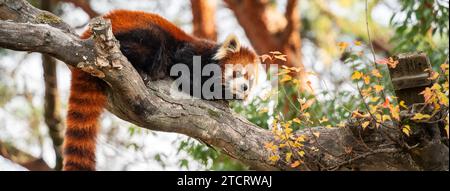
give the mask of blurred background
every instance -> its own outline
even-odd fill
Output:
[[[336,125],[349,117],[351,112],[361,106],[350,77],[354,68],[363,69],[370,63],[375,61],[371,52],[375,52],[375,60],[386,58],[401,52],[422,51],[428,54],[433,67],[437,68],[448,59],[448,20],[449,0],[443,0],[269,0],[126,0],[103,0],[99,1],[79,0],[29,0],[34,6],[50,11],[59,16],[80,34],[86,29],[89,19],[116,9],[140,10],[160,14],[186,31],[200,37],[221,41],[230,33],[235,33],[244,44],[252,47],[260,54],[268,54],[272,51],[279,51],[286,56],[287,61],[279,60],[274,62],[290,67],[305,69],[288,75],[301,81],[296,84],[283,84],[278,93],[278,104],[263,96],[256,96],[244,102],[232,102],[233,109],[261,127],[269,129],[275,115],[290,118],[298,114],[292,99],[314,97],[317,103],[310,107],[311,125]],[[0,48],[0,170],[60,170],[62,135],[69,91],[70,73],[66,65],[52,58],[38,53],[16,52]],[[98,170],[248,170],[246,166],[220,153],[220,149],[212,149],[191,138],[179,134],[156,132],[137,127],[106,112],[103,116],[97,152]],[[390,80],[386,70],[382,70],[383,81]]]

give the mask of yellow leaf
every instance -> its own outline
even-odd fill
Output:
[[[378,105],[369,105],[370,113],[375,113],[377,111],[378,107]]]
[[[278,73],[276,74],[279,76],[286,75],[284,74],[289,74],[291,71],[287,69],[280,69],[282,70]]]
[[[446,64],[442,64],[440,67],[442,71],[448,71],[449,67],[449,65],[447,62]]]
[[[305,154],[306,153],[302,150],[303,151],[298,151],[299,156],[303,157]]]
[[[439,91],[438,93],[437,91],[437,96],[439,100],[439,104],[441,104],[448,107],[449,105],[449,98],[443,93]]]
[[[426,89],[419,94],[422,94],[424,97],[425,103],[431,103],[432,100],[431,99],[433,96],[433,92],[431,88],[427,87],[428,88],[424,88]]]
[[[272,143],[274,142],[268,142],[270,143],[265,143],[265,146],[264,147],[268,150],[274,152],[279,148],[277,146]]]
[[[269,53],[276,55],[282,55],[282,53],[278,51],[272,51]]]
[[[258,112],[261,113],[267,113],[268,112],[268,108],[263,108]]]
[[[380,122],[381,120],[382,122],[382,115],[378,113],[376,114],[375,115],[376,121]]]
[[[300,104],[304,104],[306,102],[306,98],[299,98],[297,99]]]
[[[378,93],[382,91],[383,89],[384,91],[384,87],[380,85],[374,85],[375,92]]]
[[[340,51],[344,51],[348,46],[348,43],[344,42],[338,42],[338,46],[340,50]]]
[[[326,125],[325,127],[329,129],[333,128],[332,127],[331,125]]]
[[[277,155],[273,155],[269,157],[269,160],[272,162],[277,162],[278,161],[280,157]]]
[[[435,80],[439,78],[439,73],[438,72],[432,71],[430,77],[427,79],[431,80]]]
[[[303,104],[301,106],[301,111],[305,111],[307,109],[315,103],[315,99],[313,98],[312,98],[308,100]]]
[[[301,163],[297,160],[298,161],[296,161],[290,165],[292,166],[290,167],[294,168],[298,167]]]
[[[286,152],[286,157],[285,157],[287,162],[290,162],[291,160],[292,154],[293,153],[289,152],[287,154]]]
[[[287,58],[286,57],[288,56],[284,55],[276,55],[273,57],[279,60],[286,61],[287,61]]]
[[[268,59],[272,60],[272,57],[270,55],[264,54],[260,56],[260,57],[263,63],[264,62],[266,62],[264,61]]]
[[[448,81],[449,71],[449,66],[448,62],[446,63],[441,65],[440,67],[443,72],[444,72],[444,74],[447,78]]]
[[[296,141],[300,142],[304,142],[305,141],[305,137],[306,136],[302,135],[298,137],[297,137]]]
[[[420,120],[429,119],[431,116],[427,114],[416,113],[413,117],[413,118],[410,119],[414,120]]]
[[[370,98],[370,102],[378,102],[379,98],[380,97],[372,97],[372,95]]]
[[[443,88],[439,85],[441,84],[436,83],[432,85],[434,86],[431,87],[432,90],[435,90],[439,91]]]
[[[293,130],[292,128],[287,128],[286,127],[285,132],[287,135],[288,136],[290,136],[292,134]]]
[[[365,97],[369,96],[372,90],[372,87],[368,87],[367,89],[363,89],[361,92],[363,97]]]
[[[400,116],[399,114],[400,110],[398,105],[394,107],[390,106],[392,107],[389,107],[391,114],[391,115],[394,119],[398,121],[400,120]]]
[[[288,128],[290,127],[291,123],[287,122],[288,123],[283,123],[282,126],[287,129]]]
[[[366,118],[370,116],[370,114],[366,113],[368,114],[362,114],[357,110],[352,112],[352,117],[357,118]]]
[[[382,76],[380,72],[378,71],[380,70],[374,69],[371,71],[371,73],[374,77],[381,78],[382,78]]]
[[[282,80],[281,78],[280,83],[286,82],[292,80],[292,77],[289,75],[283,75]]]
[[[393,59],[394,58],[390,57],[388,63],[387,63],[390,68],[396,68],[397,64],[398,66],[398,61]]]
[[[362,44],[362,42],[357,40],[355,42],[354,40],[354,45],[357,46],[361,46]]]
[[[296,118],[295,117],[292,121],[296,123],[301,124],[301,123],[300,119]]]
[[[399,105],[404,108],[407,109],[409,108],[406,106],[404,101],[400,101]]]
[[[323,116],[325,117],[321,117],[323,118],[319,120],[319,124],[320,123],[328,122],[329,121],[327,117]]]
[[[346,125],[344,121],[342,121],[336,126],[342,128],[346,126],[344,125]]]
[[[290,70],[290,68],[288,66],[284,65],[280,66],[284,69]]]
[[[298,67],[291,67],[290,69],[293,71],[298,72],[302,71],[302,68]],[[307,73],[309,74],[312,72]]]
[[[307,111],[306,113],[303,113],[302,116],[307,119],[311,118],[310,117],[310,115]]]
[[[363,76],[364,82],[367,86],[370,82],[370,78],[371,80],[370,76]]]
[[[361,126],[362,126],[363,130],[364,129],[370,124],[370,121],[367,121],[363,122]]]
[[[383,123],[385,121],[390,121],[391,119],[392,118],[388,115],[383,115],[382,118]]]
[[[304,145],[296,141],[296,142],[293,143],[295,144],[291,145],[295,148],[299,148],[304,146]]]
[[[404,125],[402,129],[402,132],[406,134],[408,136],[410,136],[410,132],[411,130],[409,125]]]
[[[358,80],[362,78],[364,74],[362,72],[356,71],[355,71],[351,77],[352,80]]]

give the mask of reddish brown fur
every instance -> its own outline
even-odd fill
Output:
[[[182,30],[167,20],[157,14],[153,14],[140,11],[116,10],[104,16],[104,18],[110,19],[112,24],[112,29],[114,34],[122,32],[126,32],[131,29],[146,29],[149,24],[152,23],[157,25],[161,27],[169,33],[173,35],[176,39],[184,41],[192,41],[196,38],[186,33]]]

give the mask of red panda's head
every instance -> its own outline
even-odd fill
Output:
[[[258,66],[260,63],[259,57],[257,55],[254,51],[246,47],[242,46],[235,35],[229,35],[226,39],[220,46],[213,58],[218,61],[221,66],[222,72],[222,81],[229,91],[236,96],[241,99],[245,99],[248,95],[252,86],[253,86],[256,80],[258,70]]]

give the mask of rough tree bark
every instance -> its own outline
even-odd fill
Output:
[[[255,169],[266,170],[294,170],[290,165],[282,162],[273,163],[268,160],[271,153],[264,148],[264,143],[272,141],[276,142],[271,132],[256,126],[242,117],[232,112],[226,103],[201,100],[184,100],[174,99],[169,95],[171,80],[165,80],[155,81],[145,84],[136,71],[119,50],[117,41],[112,34],[109,22],[99,18],[94,19],[91,23],[93,38],[85,40],[80,39],[57,17],[34,8],[23,0],[0,0],[0,47],[23,51],[33,51],[47,53],[63,61],[71,67],[77,67],[89,73],[102,79],[109,84],[107,109],[119,117],[144,128],[159,131],[180,133],[200,140],[218,149]],[[318,127],[295,132],[306,137],[304,163],[300,166],[299,170],[448,170],[448,147],[438,142],[427,142],[412,148],[405,148],[401,141],[404,136],[398,128],[381,128],[366,132],[361,132],[359,125],[350,123],[347,128],[328,128]],[[40,19],[43,14],[54,22],[45,22]],[[317,131],[321,137],[316,137]]]
[[[209,39],[215,41],[217,40],[217,36],[215,20],[215,10],[216,6],[215,1],[205,0],[191,0],[191,6],[193,18],[193,34],[198,37],[203,38]]]

